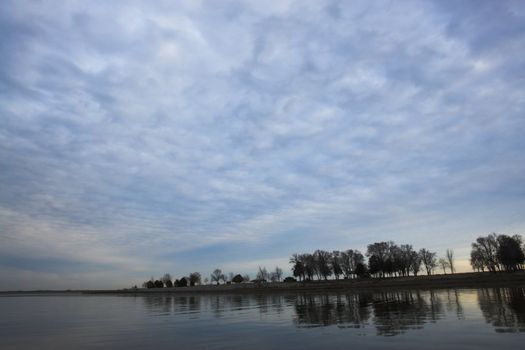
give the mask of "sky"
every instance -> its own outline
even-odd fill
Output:
[[[443,256],[447,248],[454,249],[459,271],[469,271],[470,244],[476,237],[490,233],[525,234],[525,4],[521,1],[44,1],[5,0],[0,3],[0,290],[128,287],[168,272],[178,278],[196,270],[206,277],[217,267],[226,272],[254,274],[258,266],[281,266],[288,276],[290,254],[323,250],[365,249],[368,243],[390,240],[432,250]]]

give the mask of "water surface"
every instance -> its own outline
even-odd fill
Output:
[[[15,294],[0,296],[0,349],[52,349],[63,348],[86,349],[141,349],[145,348],[180,349],[264,349],[272,348],[307,349],[329,348],[334,349],[353,348],[370,349],[436,349],[449,348],[462,349],[521,348],[525,339],[525,288],[494,288],[490,289],[451,289],[431,291],[418,290],[350,293],[295,293],[252,295],[141,295],[137,296],[64,294],[26,295]]]

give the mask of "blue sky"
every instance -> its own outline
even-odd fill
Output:
[[[453,247],[461,270],[467,270],[470,244],[478,235],[494,232],[522,235],[525,230],[525,7],[522,1],[72,1],[13,1],[0,3],[0,289],[125,287],[167,272],[179,277],[195,270],[207,275],[218,266],[226,272],[254,273],[258,265],[270,268],[279,265],[289,272],[288,259],[291,253],[354,248],[365,250],[366,244],[386,239],[443,252]]]

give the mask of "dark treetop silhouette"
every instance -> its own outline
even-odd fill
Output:
[[[400,277],[412,275],[416,277],[422,269],[429,275],[433,274],[439,265],[445,274],[447,270],[451,273],[455,273],[454,252],[447,248],[445,257],[438,259],[436,252],[423,248],[418,251],[409,244],[396,245],[393,241],[369,243],[365,255],[358,250],[350,249],[342,251],[332,251],[316,250],[312,253],[293,254],[290,259],[291,269],[294,277],[300,281],[336,279]],[[510,272],[524,269],[525,257],[522,237],[518,235],[510,236],[493,233],[487,236],[480,236],[473,242],[470,262],[473,269],[479,271],[489,271],[493,272],[504,271]],[[201,273],[194,272],[173,282],[171,275],[167,273],[157,281],[153,277],[148,281],[143,283],[143,288],[183,287],[201,284]],[[209,281],[213,284],[228,283],[245,283],[250,282],[249,276],[231,273],[225,274],[218,268],[211,273]],[[267,281],[276,282],[282,282],[283,269],[276,267],[273,271],[269,271],[264,267],[259,267],[256,277],[252,282],[262,283]],[[283,282],[296,281],[292,277],[286,277]]]

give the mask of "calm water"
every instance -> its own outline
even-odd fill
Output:
[[[145,348],[168,349],[266,349],[273,348],[316,349],[380,348],[397,349],[441,349],[446,348],[483,349],[522,349],[525,338],[525,288],[500,289],[455,289],[435,291],[402,291],[357,293],[246,295],[199,295],[195,296],[165,295],[133,296],[97,295],[21,295],[0,297],[0,349],[141,349]]]

